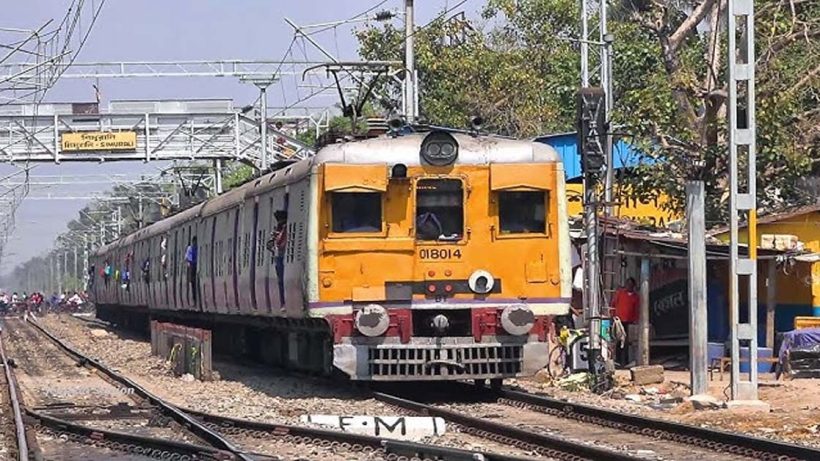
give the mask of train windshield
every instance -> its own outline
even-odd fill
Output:
[[[546,233],[546,216],[545,197],[546,191],[508,191],[499,193],[499,218],[500,230],[502,234],[532,233]]]
[[[339,233],[373,233],[382,231],[382,206],[381,193],[361,192],[333,192],[332,197],[332,231]]]
[[[431,241],[456,241],[461,240],[464,224],[463,220],[464,216],[463,208],[464,204],[462,181],[454,179],[422,179],[417,182],[416,193],[416,240]]]

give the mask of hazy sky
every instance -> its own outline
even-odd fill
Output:
[[[292,30],[282,19],[286,16],[301,25],[339,20],[353,16],[381,2],[377,0],[107,0],[100,17],[77,61],[160,61],[226,59],[281,59],[293,37]],[[103,103],[116,99],[233,98],[238,106],[253,102],[258,94],[255,88],[232,79],[198,78],[103,80],[101,86]],[[82,201],[58,201],[26,200],[18,211],[16,231],[9,242],[0,272],[7,272],[17,264],[50,248],[56,235],[65,230],[65,225],[86,204]],[[70,0],[2,0],[3,6],[0,27],[37,28],[49,19],[60,20],[70,4]],[[116,173],[136,174],[154,171],[159,165],[138,163],[76,164],[65,162],[60,165],[43,164],[31,172],[36,175]],[[94,100],[93,81],[67,80],[59,82],[48,94],[47,101],[64,102],[85,102]],[[343,59],[356,60],[356,44],[351,27],[341,27],[317,37],[323,46]],[[417,24],[424,24],[444,9],[460,4],[459,0],[416,0]],[[297,95],[271,91],[270,105],[296,101]],[[469,0],[453,11],[465,11],[472,16],[483,0]],[[402,9],[403,0],[387,0],[379,9]],[[305,103],[309,105],[333,105],[338,101],[331,96]],[[14,167],[1,165],[0,177],[15,171]],[[294,49],[294,59],[305,58],[301,49]],[[56,189],[49,192],[66,195],[72,192],[63,189]],[[74,194],[87,194],[95,189],[91,186]],[[93,186],[104,191],[109,186]]]

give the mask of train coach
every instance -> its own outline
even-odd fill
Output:
[[[555,151],[545,144],[442,130],[432,130],[328,145],[311,158],[295,162],[100,248],[92,257],[95,274],[91,289],[100,318],[124,324],[147,324],[149,318],[212,329],[215,349],[239,351],[273,364],[320,372],[340,372],[356,381],[412,381],[468,379],[498,383],[504,378],[531,375],[546,365],[552,316],[568,313],[570,293],[570,246],[566,213],[563,167]],[[195,273],[189,273],[185,249],[197,248]],[[127,284],[117,274],[130,273]]]

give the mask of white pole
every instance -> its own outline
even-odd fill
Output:
[[[589,46],[587,42],[589,38],[588,23],[588,9],[586,0],[581,0],[582,28],[582,35],[580,44],[581,64],[581,87],[589,87],[589,61],[588,52]]]
[[[416,92],[415,85],[414,39],[414,0],[405,0],[405,60],[404,97],[407,123],[413,123],[416,118],[415,96]]]
[[[261,126],[261,172],[264,174],[268,170],[267,147],[267,107],[266,86],[260,86],[261,110],[260,120]]]
[[[707,374],[707,317],[705,219],[705,207],[704,203],[705,189],[704,182],[699,180],[687,181],[686,189],[689,253],[689,327],[690,331],[689,340],[691,387],[692,395],[706,394],[708,390]]]

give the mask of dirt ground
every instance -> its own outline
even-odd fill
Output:
[[[314,413],[331,414],[349,413],[378,415],[390,414],[391,410],[379,402],[365,398],[350,389],[276,374],[250,366],[218,363],[222,379],[214,382],[186,382],[172,376],[163,360],[150,355],[150,344],[142,340],[134,340],[67,316],[47,316],[41,322],[57,335],[70,341],[84,351],[125,372],[142,385],[179,405],[230,416],[298,424],[299,415]],[[760,374],[760,398],[771,406],[771,411],[750,413],[727,409],[697,410],[685,398],[689,396],[689,374],[685,371],[666,371],[664,383],[636,387],[629,382],[629,372],[620,370],[616,374],[617,388],[602,396],[583,391],[566,391],[539,377],[507,381],[527,391],[546,394],[573,402],[590,404],[630,413],[650,416],[820,447],[820,380],[776,380],[773,374]],[[722,403],[728,399],[729,375],[725,374],[722,382],[716,373],[709,385],[709,393]],[[444,445],[452,440],[440,440]]]
[[[664,383],[639,386],[631,384],[628,370],[617,370],[616,375],[616,389],[602,396],[592,394],[586,391],[565,391],[538,378],[519,380],[515,384],[529,391],[542,393],[580,403],[587,403],[611,408],[626,412],[656,417],[706,427],[710,427],[767,438],[820,447],[820,379],[782,380],[776,381],[774,374],[759,374],[759,399],[770,405],[770,412],[748,411],[724,408],[696,410],[693,404],[685,399],[690,395],[689,386],[690,380],[689,371],[664,371]],[[727,400],[730,393],[728,372],[721,382],[716,372],[713,380],[709,381],[709,394],[717,399],[720,405]]]

